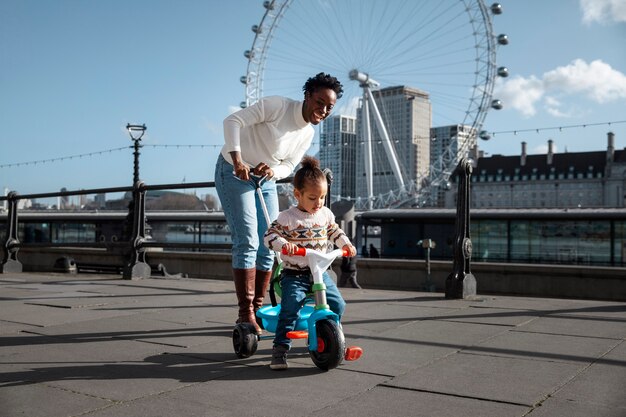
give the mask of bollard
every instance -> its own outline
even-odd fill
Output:
[[[431,278],[430,255],[430,251],[436,247],[436,242],[431,239],[422,239],[416,243],[426,250],[426,267],[427,273],[426,280],[424,284],[424,290],[430,292],[434,292],[436,288],[434,283]]]
[[[456,299],[462,299],[469,298],[476,295],[476,280],[470,270],[470,265],[472,246],[470,235],[470,178],[472,170],[472,164],[465,158],[459,162],[456,172],[459,178],[457,201],[457,209],[455,226],[456,232],[454,247],[454,254],[453,271],[447,278],[445,284],[445,298]]]

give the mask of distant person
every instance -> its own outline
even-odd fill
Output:
[[[266,176],[271,180],[263,183],[261,189],[271,220],[277,218],[279,207],[275,180],[290,176],[311,144],[314,134],[313,125],[317,125],[330,115],[337,99],[341,97],[343,90],[341,83],[333,76],[321,72],[307,80],[303,87],[304,101],[299,101],[277,96],[265,97],[254,104],[230,115],[224,121],[224,135],[225,143],[218,158],[215,171],[215,186],[231,232],[232,244],[232,265],[234,281],[239,310],[237,322],[251,323],[259,335],[262,329],[257,322],[255,313],[262,305],[269,283],[275,255],[262,243],[263,235],[269,226],[260,207],[255,182],[250,179],[251,172],[258,176]]]
[[[340,268],[341,272],[338,284],[338,287],[345,287],[347,283],[353,288],[361,289],[361,287],[357,281],[357,260],[355,255],[351,257],[343,257]]]
[[[369,256],[367,248],[368,247],[364,244],[362,247],[361,252],[361,256],[365,258],[367,258]]]
[[[370,244],[369,247],[369,254],[371,258],[379,258],[380,256],[378,250],[372,245],[374,244]]]
[[[307,294],[312,288],[312,275],[306,259],[301,256],[293,256],[298,247],[302,247],[326,252],[330,243],[348,252],[349,256],[355,257],[356,250],[343,230],[339,227],[331,210],[324,205],[328,187],[326,176],[321,170],[317,159],[309,156],[303,158],[300,169],[296,173],[293,180],[294,195],[299,204],[280,213],[265,234],[264,244],[275,251],[286,251],[289,255],[282,255],[283,265],[281,276],[281,307],[276,328],[270,368],[274,370],[288,369],[287,354],[291,347],[291,339],[287,338],[287,333],[294,330],[301,310],[305,302]],[[326,271],[323,274],[323,280],[326,287],[326,296],[329,309],[342,318],[346,304],[334,282]]]

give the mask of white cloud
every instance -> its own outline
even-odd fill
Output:
[[[574,94],[581,93],[596,102],[603,103],[617,99],[626,98],[626,76],[600,60],[595,60],[588,64],[580,59],[576,59],[569,65],[557,68],[544,74],[543,78],[545,89],[551,91],[561,92],[565,94]]]
[[[566,113],[561,110],[562,104],[559,100],[551,96],[545,96],[544,105],[547,112],[551,115],[555,117],[563,118],[570,117],[572,114]]]
[[[511,108],[520,111],[524,116],[528,117],[532,116],[536,113],[535,104],[540,100],[544,93],[544,90],[542,81],[533,76],[526,78],[520,76],[516,76],[508,80],[497,79],[497,83],[494,90],[494,96],[501,100],[504,104],[505,108]]]
[[[583,22],[586,24],[591,24],[595,22],[602,24],[626,22],[626,1],[622,0],[580,0],[580,7],[583,13]]]
[[[519,76],[506,80],[499,79],[494,90],[494,96],[503,101],[505,108],[512,108],[522,113],[526,117],[530,117],[536,114],[536,106],[542,103],[547,112],[557,117],[570,117],[572,112],[563,110],[564,105],[560,99],[569,96],[583,96],[590,100],[601,104],[615,100],[626,99],[626,75],[614,69],[609,65],[600,60],[596,60],[589,63],[577,58],[569,64],[544,73],[541,79],[534,76],[526,78]]]

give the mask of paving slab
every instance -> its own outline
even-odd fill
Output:
[[[603,338],[622,339],[626,337],[626,319],[622,319],[611,317],[604,318],[599,316],[560,315],[557,317],[550,316],[542,317],[522,325],[519,329],[530,332],[547,333],[576,336],[596,337]]]
[[[84,415],[111,405],[111,402],[106,399],[80,394],[38,383],[38,384],[4,387],[0,386],[0,416],[5,417],[21,416],[36,417],[63,417]]]
[[[358,328],[365,329],[376,332],[383,332],[390,329],[399,327],[415,321],[424,320],[441,316],[448,312],[454,312],[458,311],[454,309],[439,308],[400,304],[391,306],[387,303],[379,303],[371,305],[357,305],[349,303],[346,308],[346,313],[342,319],[342,323],[345,328]]]
[[[620,340],[602,338],[571,336],[556,334],[522,332],[518,331],[510,331],[498,335],[488,340],[467,348],[464,352],[507,357],[514,357],[530,359],[554,361],[575,362],[583,364],[589,364],[601,357],[620,343]]]
[[[412,369],[421,367],[459,351],[469,345],[473,345],[499,334],[504,331],[501,326],[441,321],[420,321],[383,332],[354,339],[351,344],[364,348],[364,354],[360,360],[349,365],[359,371],[395,376],[403,374]],[[346,333],[350,334],[351,328],[346,326]]]
[[[177,390],[195,383],[204,382],[226,376],[230,373],[248,371],[245,367],[227,363],[200,361],[194,358],[174,355],[160,354],[145,358],[142,362],[125,362],[67,365],[69,366],[52,368],[45,373],[49,380],[46,385],[54,386],[66,390],[118,402],[129,401]]]
[[[97,319],[124,316],[128,315],[126,311],[114,310],[81,309],[61,308],[50,306],[33,304],[29,302],[25,302],[6,310],[1,313],[2,318],[0,322],[22,323],[30,326],[43,327],[47,327],[76,322],[91,321]],[[76,310],[81,310],[78,314]]]
[[[619,345],[588,367],[585,372],[578,375],[554,394],[554,398],[571,403],[603,406],[608,408],[621,410],[623,416],[626,416],[625,390],[626,386],[626,341],[622,341]]]
[[[554,398],[550,398],[533,410],[529,417],[595,417],[622,417],[626,416],[626,408],[622,407],[612,407],[601,404],[592,404],[569,400],[562,400]]]
[[[353,417],[379,416],[392,417],[446,417],[455,416],[478,417],[521,417],[528,411],[529,407],[455,396],[450,396],[427,392],[394,388],[387,386],[378,386],[369,391],[346,399],[334,405],[313,413],[311,416],[318,417],[334,417],[338,416]],[[387,404],[383,412],[381,412],[381,404]]]
[[[436,318],[439,320],[445,320],[466,323],[472,323],[489,324],[505,326],[519,326],[535,320],[538,316],[535,312],[526,310],[520,310],[499,308],[495,308],[487,306],[475,307],[477,306],[470,306],[466,308],[443,312]]]
[[[532,406],[544,400],[581,371],[586,366],[578,363],[541,361],[530,359],[522,359],[460,353],[456,353],[426,366],[408,372],[390,381],[388,385],[396,387],[421,390],[459,396],[528,406]]]

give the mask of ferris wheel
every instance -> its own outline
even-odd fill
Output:
[[[243,54],[248,59],[246,74],[239,79],[245,86],[245,99],[240,105],[245,108],[265,96],[280,95],[302,100],[302,86],[307,79],[319,71],[329,73],[339,78],[344,87],[343,97],[338,101],[333,114],[356,116],[357,112],[379,118],[371,125],[380,128],[379,148],[368,154],[373,165],[385,162],[392,170],[383,192],[373,193],[370,183],[365,196],[341,196],[356,201],[357,209],[398,206],[411,202],[415,205],[433,205],[439,192],[449,186],[448,180],[461,157],[467,156],[476,143],[488,110],[502,108],[501,102],[492,98],[495,77],[509,75],[506,67],[496,67],[496,47],[508,43],[506,35],[494,36],[491,17],[502,12],[500,4],[486,6],[482,0],[444,0],[435,2],[426,0],[272,0],[263,2],[264,11],[260,22],[252,27],[254,38],[251,48]],[[410,170],[396,157],[398,138],[403,135],[385,114],[395,111],[385,107],[377,96],[383,88],[403,85],[428,94],[431,127],[463,125],[470,136],[464,140],[449,141],[430,162],[429,168],[416,175],[406,175]],[[424,135],[412,140],[437,142],[427,129]],[[368,145],[370,139],[361,135],[361,145]]]

